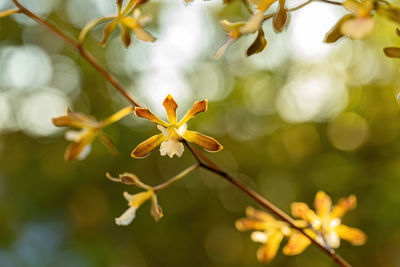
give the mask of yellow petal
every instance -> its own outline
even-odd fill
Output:
[[[336,232],[340,238],[348,241],[353,245],[358,246],[363,245],[366,241],[366,237],[365,233],[360,230],[356,228],[352,228],[344,225],[340,225],[336,228]]]
[[[254,220],[245,218],[241,218],[243,219],[240,219],[235,222],[235,226],[239,231],[258,230],[266,230],[267,228],[267,224],[263,221]]]
[[[177,124],[177,118],[176,111],[178,107],[178,105],[172,96],[169,94],[165,99],[163,102],[163,105],[166,111],[169,123],[172,125]]]
[[[121,11],[123,2],[123,0],[117,0],[116,2],[117,4],[118,12],[120,15]]]
[[[90,127],[91,125],[88,124],[80,121],[78,121],[68,116],[60,116],[62,117],[53,118],[52,121],[55,126],[59,127],[68,126],[80,128],[86,127]]]
[[[154,193],[154,191],[152,190],[147,190],[149,191],[142,192],[132,195],[126,192],[124,192],[124,196],[127,201],[128,201],[129,206],[134,207],[139,207],[146,201],[151,198]]]
[[[132,151],[131,156],[134,158],[143,158],[147,156],[153,150],[165,140],[166,140],[166,138],[163,134],[159,134],[154,136],[153,136],[141,143]]]
[[[256,209],[250,206],[249,205],[246,209],[246,216],[252,219],[254,219],[267,222],[272,222],[276,221],[271,215],[261,210]]]
[[[188,141],[192,143],[194,143],[200,146],[206,150],[210,152],[217,152],[223,149],[223,146],[217,142],[214,138],[209,137],[194,131],[190,131],[188,130],[183,134],[183,138]]]
[[[315,197],[314,204],[316,211],[319,217],[323,217],[327,216],[330,212],[331,211],[332,203],[331,199],[326,193],[322,191],[318,191]]]
[[[153,36],[142,27],[137,27],[133,29],[132,29],[138,39],[145,42],[155,42],[156,40],[157,39]]]
[[[263,11],[263,13],[275,2],[277,1],[275,0],[250,0],[250,2],[252,2],[255,6],[256,4],[257,9]]]
[[[80,113],[72,112],[68,109],[67,111],[67,115],[52,119],[53,124],[58,127],[67,126],[75,127],[80,128],[91,128],[94,126],[94,122],[91,120],[85,115]]]
[[[226,20],[222,20],[221,19],[220,24],[225,32],[229,33],[231,37],[232,37],[236,39],[240,36],[236,36],[236,35],[240,35],[239,28],[243,27],[243,26],[247,23],[243,22],[232,23]]]
[[[97,134],[96,133],[92,131],[88,131],[88,135],[87,133],[80,141],[75,143],[71,143],[66,150],[64,156],[65,161],[70,161],[78,159],[81,154],[82,153],[83,153],[85,148],[93,141]]]
[[[162,208],[160,207],[158,203],[157,196],[154,194],[153,194],[151,199],[152,203],[151,210],[151,214],[156,221],[160,220],[163,216]]]
[[[254,15],[252,15],[248,21],[241,27],[240,26],[239,30],[241,34],[246,34],[253,33],[260,29],[264,18],[264,16],[263,12],[260,11]]]
[[[113,21],[109,23],[104,27],[103,36],[103,38],[99,45],[104,46],[109,38],[113,31],[115,31],[116,27],[118,26],[118,22],[117,21]]]
[[[102,143],[107,147],[113,156],[118,156],[119,154],[119,153],[113,142],[111,138],[104,133],[102,132],[99,133],[99,138]]]
[[[275,256],[279,248],[279,247],[284,235],[281,231],[275,231],[268,235],[268,239],[266,244],[259,248],[257,252],[257,257],[259,261],[264,262],[270,262]]]
[[[115,17],[100,17],[88,23],[80,32],[78,40],[81,45],[83,43],[86,36],[89,32],[92,29],[99,24],[110,20],[115,20]],[[105,29],[104,30],[105,32]]]
[[[140,23],[133,18],[131,17],[127,17],[129,18],[124,18],[122,21],[124,25],[130,28],[135,34],[137,38],[143,41],[148,42],[153,42],[156,40],[153,36],[143,29]]]
[[[384,47],[384,52],[386,56],[394,58],[400,58],[400,48],[396,47],[386,47],[385,49]]]
[[[136,107],[134,111],[134,112],[136,116],[144,118],[151,121],[152,122],[163,126],[167,128],[169,127],[169,124],[160,119],[149,110],[150,109],[144,108],[138,108]]]
[[[349,14],[344,16],[330,29],[330,31],[325,35],[324,42],[329,43],[333,43],[340,39],[342,36],[343,38],[343,34],[341,31],[341,27],[344,22],[350,19],[354,18],[354,16]]]
[[[356,196],[352,195],[347,198],[345,198],[339,199],[338,204],[334,206],[332,211],[331,214],[331,218],[337,218],[341,217],[349,210],[351,210],[355,208],[357,204]]]
[[[192,118],[199,113],[207,111],[207,100],[201,100],[203,101],[198,101],[194,103],[192,107],[187,113],[184,117],[178,124],[178,126],[181,126]]]
[[[288,243],[284,246],[283,251],[284,255],[296,255],[302,253],[311,243],[311,242],[307,237],[300,233],[301,232],[295,231],[297,232],[293,233],[289,239]]]
[[[129,106],[115,113],[106,119],[99,123],[99,127],[104,127],[117,121],[130,114],[134,109],[134,107],[133,106]]]
[[[397,23],[400,23],[400,8],[392,6],[380,5],[379,4],[377,10],[378,14],[391,20]]]
[[[128,26],[127,28],[124,24],[120,24],[121,28],[121,39],[126,48],[128,48],[130,46],[131,40],[131,36]]]
[[[303,219],[304,220],[309,222],[316,228],[320,226],[320,221],[317,215],[309,208],[307,204],[300,202],[295,202],[291,204],[291,208],[292,214],[294,217],[298,217]]]
[[[362,4],[358,1],[354,0],[345,0],[342,4],[343,7],[350,11],[354,13],[356,13],[363,8]]]
[[[360,17],[362,18],[358,18],[350,19],[344,22],[343,23],[340,28],[342,33],[347,36],[354,40],[358,40],[366,38],[374,30],[375,24],[375,20],[371,17],[366,17],[368,18]]]

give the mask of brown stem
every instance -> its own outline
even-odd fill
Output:
[[[49,22],[44,20],[36,15],[26,8],[21,4],[20,4],[18,0],[12,0],[17,7],[19,8],[20,12],[24,14],[34,20],[48,29],[56,35],[62,39],[69,45],[79,52],[81,55],[83,57],[102,75],[133,105],[139,107],[140,105],[129,92],[124,89],[113,76],[104,69],[92,55],[77,42],[56,27],[56,26]]]
[[[291,225],[295,229],[299,231],[307,237],[316,246],[332,258],[334,262],[343,267],[352,267],[345,260],[332,249],[328,249],[320,244],[306,233],[304,230],[296,226],[294,220],[289,216],[266,199],[233,176],[226,172],[209,158],[186,142],[184,142],[195,158],[198,163],[182,172],[189,172],[198,167],[201,167],[219,175],[234,185],[259,203],[259,204],[272,213],[277,217]],[[12,0],[20,10],[20,12],[26,15],[45,27],[62,39],[69,45],[75,49],[97,70],[125,97],[135,106],[140,107],[138,103],[122,86],[116,79],[103,68],[91,54],[75,41],[56,27],[56,26],[34,14],[19,3],[18,0]],[[164,183],[169,185],[169,183],[175,181],[177,176]],[[166,186],[162,183],[161,188],[155,187],[155,190],[160,190]],[[337,3],[326,0],[320,0],[329,3]],[[265,18],[271,18],[273,14],[269,15],[266,15]],[[181,173],[177,179],[182,178]]]
[[[313,2],[318,1],[330,4],[337,5],[341,6],[342,4],[338,2],[327,0],[309,0],[305,2],[304,3],[294,7],[286,10],[288,13],[291,12],[296,11],[308,5]],[[273,12],[275,13],[268,14],[264,16],[263,21],[265,21],[274,17],[277,13],[278,12]]]

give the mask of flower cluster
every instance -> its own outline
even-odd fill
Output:
[[[151,20],[151,16],[141,16],[141,12],[137,7],[142,4],[148,0],[130,0],[124,9],[123,6],[123,0],[117,0],[117,6],[118,12],[116,16],[101,17],[87,24],[82,30],[79,37],[79,42],[82,44],[88,32],[97,25],[107,21],[111,21],[105,26],[104,31],[104,35],[103,39],[100,43],[100,45],[104,46],[111,34],[115,31],[118,26],[120,26],[121,32],[121,39],[123,43],[126,47],[129,47],[131,40],[131,35],[130,31],[132,31],[138,39],[147,42],[154,42],[156,39],[148,32],[142,27]]]
[[[323,246],[329,249],[340,247],[340,239],[348,241],[353,245],[363,245],[366,241],[366,235],[360,230],[356,228],[352,228],[342,224],[341,219],[346,212],[356,207],[356,197],[353,195],[338,201],[338,204],[333,207],[329,196],[321,190],[316,195],[314,204],[316,212],[310,209],[307,204],[300,202],[292,203],[291,207],[293,216],[302,219],[295,222],[296,226],[303,229],[308,236],[314,239]],[[283,248],[284,255],[296,255],[301,253],[312,243],[307,237],[297,230],[290,227],[288,223],[276,220],[268,213],[249,207],[245,210],[247,218],[243,218],[236,221],[236,228],[241,231],[250,230],[255,230],[251,236],[252,240],[263,244],[259,249],[257,253],[258,260],[262,262],[269,262],[274,258],[284,237],[288,238],[288,242]]]
[[[154,189],[150,186],[140,181],[140,179],[136,175],[129,173],[120,174],[118,178],[113,177],[107,173],[106,175],[108,179],[112,180],[112,181],[136,186],[145,190],[145,191],[132,195],[126,192],[123,193],[123,195],[128,202],[129,208],[119,217],[115,219],[116,224],[125,226],[130,224],[136,215],[136,211],[142,204],[148,200],[151,200],[151,214],[154,218],[157,221],[163,217],[162,210],[158,203],[157,196]]]
[[[67,111],[67,115],[56,118],[53,119],[53,124],[58,127],[68,126],[81,129],[78,131],[72,130],[66,131],[65,137],[67,140],[72,142],[67,149],[64,156],[65,160],[71,161],[77,159],[81,160],[87,157],[91,149],[91,144],[98,135],[100,139],[113,154],[118,154],[112,141],[102,130],[105,127],[121,119],[133,111],[133,107],[128,107],[123,109],[104,120],[99,122],[81,113],[73,112],[68,109]]]
[[[252,14],[248,20],[244,22],[240,22],[232,23],[225,20],[219,21],[224,31],[228,33],[229,38],[217,51],[215,55],[217,59],[221,57],[228,46],[229,46],[242,36],[253,33],[258,32],[257,37],[247,51],[247,55],[249,56],[259,52],[263,51],[267,44],[264,32],[262,28],[262,24],[265,19],[264,15],[273,3],[278,0],[249,0],[254,6],[256,10],[255,14],[249,9]],[[286,23],[287,19],[287,15],[284,7],[285,1],[281,0],[279,2],[279,8],[277,14],[274,19],[274,29],[279,32],[281,31]]]

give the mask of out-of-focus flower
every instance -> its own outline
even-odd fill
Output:
[[[339,21],[326,35],[324,41],[328,43],[333,43],[342,37],[346,36],[354,40],[364,39],[366,37],[374,30],[375,25],[375,21],[371,13],[374,9],[374,0],[363,0],[359,1],[355,0],[346,0],[342,3],[343,7],[353,13],[343,16]]]
[[[98,122],[81,113],[73,112],[68,109],[67,111],[67,115],[52,119],[54,126],[61,127],[68,126],[81,129],[78,131],[72,130],[66,131],[65,137],[67,140],[72,142],[67,149],[64,156],[65,160],[71,161],[77,159],[83,160],[89,153],[91,149],[91,144],[98,135],[100,139],[113,154],[117,153],[112,141],[102,130],[105,127],[119,120],[133,111],[133,107],[128,107],[119,111],[103,121]]]
[[[228,33],[229,38],[216,52],[215,56],[218,60],[222,56],[227,47],[229,46],[242,36],[245,35],[257,32],[258,30],[258,35],[253,43],[246,52],[248,56],[262,51],[266,47],[267,43],[262,27],[262,23],[264,20],[264,14],[269,8],[276,0],[250,0],[252,4],[254,4],[257,10],[257,12],[250,17],[248,21],[244,22],[240,22],[232,23],[225,20],[219,21],[224,31]]]
[[[151,200],[152,205],[151,208],[151,214],[154,218],[157,221],[163,217],[162,210],[158,203],[157,196],[155,192],[152,187],[141,182],[139,178],[135,175],[130,173],[126,173],[119,175],[119,178],[115,178],[111,176],[107,173],[106,176],[111,180],[116,182],[120,182],[125,184],[134,185],[140,188],[145,189],[145,191],[132,195],[126,192],[123,193],[123,195],[128,202],[129,208],[119,217],[115,219],[116,224],[125,226],[130,224],[136,216],[136,211],[142,204],[148,200]]]
[[[275,256],[279,248],[280,244],[284,237],[292,235],[293,231],[286,222],[275,220],[272,216],[265,212],[257,210],[252,207],[246,207],[246,214],[247,218],[242,218],[236,221],[235,225],[238,230],[242,231],[255,230],[251,235],[251,239],[255,242],[258,242],[264,244],[257,250],[257,257],[259,261],[264,262],[270,262]]]
[[[181,138],[198,145],[210,152],[215,152],[220,151],[223,147],[214,139],[194,131],[187,130],[187,122],[199,113],[207,111],[207,100],[195,102],[192,107],[182,119],[181,121],[177,122],[176,109],[177,111],[178,106],[172,96],[168,95],[163,102],[168,118],[168,123],[160,119],[146,108],[135,108],[135,115],[149,120],[152,122],[157,124],[157,127],[162,133],[151,137],[137,146],[132,152],[132,158],[144,158],[161,143],[160,152],[162,156],[167,155],[172,158],[175,154],[179,157],[183,154],[184,146],[181,141]]]
[[[141,16],[141,11],[136,7],[146,2],[148,0],[133,0],[129,1],[125,8],[122,8],[123,0],[117,0],[117,4],[118,12],[116,16],[101,17],[92,21],[85,26],[82,30],[79,37],[79,42],[82,44],[88,32],[94,27],[99,24],[107,21],[111,21],[105,26],[104,31],[104,35],[103,39],[100,43],[101,46],[105,45],[112,32],[114,32],[119,25],[121,29],[121,37],[123,44],[127,47],[129,47],[131,40],[131,36],[130,29],[138,39],[147,42],[154,42],[156,39],[148,32],[142,27],[152,19],[150,15]]]
[[[366,235],[359,229],[346,226],[341,223],[341,218],[347,211],[356,208],[356,198],[353,194],[347,198],[340,199],[337,204],[333,207],[329,196],[321,190],[316,195],[314,203],[316,213],[308,207],[307,203],[297,202],[291,204],[292,216],[300,218],[305,221],[299,223],[308,223],[310,229],[316,233],[316,240],[321,244],[329,248],[338,248],[340,245],[340,238],[348,241],[353,245],[363,245],[366,241]],[[290,239],[288,244],[289,248],[286,254],[290,254],[293,255],[302,252],[311,242],[303,235],[293,236],[291,237],[296,239],[297,244],[301,243],[304,247],[298,247],[290,249]]]

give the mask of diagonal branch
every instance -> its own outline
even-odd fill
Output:
[[[77,42],[60,30],[53,24],[39,17],[33,13],[21,4],[20,4],[18,0],[12,0],[19,10],[19,11],[37,22],[65,41],[68,45],[72,47],[80,53],[82,57],[83,57],[103,76],[132,104],[139,107],[140,105],[136,99],[126,90],[123,87],[110,73],[106,71],[90,53]]]
[[[296,226],[295,222],[292,218],[262,196],[236,178],[225,171],[200,151],[193,147],[185,141],[184,142],[195,158],[198,163],[198,166],[197,164],[189,168],[189,172],[197,167],[201,167],[220,176],[228,181],[256,201],[263,207],[268,210],[281,220],[285,221],[308,238],[316,246],[329,256],[340,266],[345,267],[351,267],[351,265],[332,249],[328,249],[309,236],[303,229]],[[65,41],[65,42],[76,50],[97,70],[132,104],[137,107],[141,107],[137,100],[126,91],[120,83],[100,65],[94,57],[77,42],[60,30],[53,24],[39,17],[20,4],[18,0],[12,0],[19,10],[24,14],[50,30],[53,33]],[[180,178],[179,174],[177,179],[175,176],[172,181]],[[331,2],[328,0],[321,0],[325,2]]]

